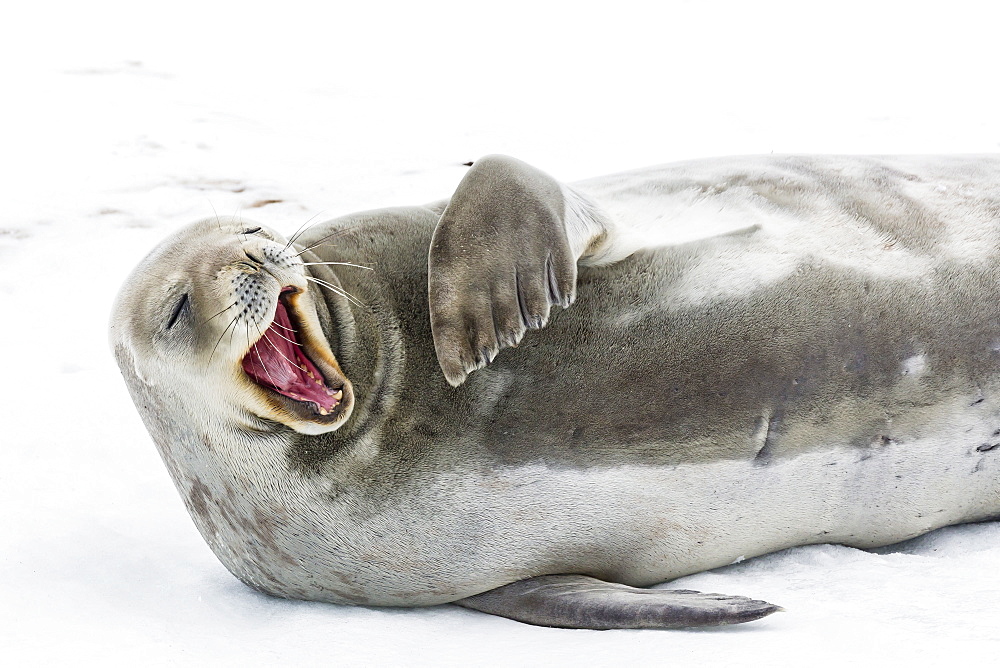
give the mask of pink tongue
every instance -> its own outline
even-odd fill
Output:
[[[283,301],[279,299],[274,321],[262,337],[251,349],[244,358],[242,364],[244,371],[257,382],[295,400],[314,402],[320,409],[331,410],[338,402],[326,386],[323,376],[315,366],[305,355],[293,328]]]

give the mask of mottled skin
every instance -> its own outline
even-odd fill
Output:
[[[218,259],[210,272],[191,265],[183,278],[156,277],[156,257],[143,263],[124,288],[113,318],[112,343],[133,396],[202,534],[225,565],[246,583],[278,596],[379,605],[423,605],[455,601],[530,577],[575,573],[640,587],[794,545],[829,541],[865,547],[892,543],[947,524],[986,519],[1000,513],[1000,442],[998,256],[1000,245],[1000,161],[991,157],[920,159],[770,157],[684,163],[564,186],[530,167],[499,157],[479,162],[448,204],[357,213],[310,229],[294,242],[306,260],[368,265],[374,272],[341,265],[309,265],[308,272],[345,290],[365,307],[309,283],[317,319],[355,401],[328,431],[304,433],[294,420],[241,407],[239,396],[213,414],[177,387],[183,377],[156,383],[178,354],[203,360],[184,374],[236,366],[255,337],[225,341],[213,361],[204,361],[226,322],[207,319],[226,304],[192,300],[201,340],[173,353],[150,352],[135,342],[146,321],[165,319],[168,302],[147,311],[149,284],[205,280],[227,261]],[[574,613],[545,608],[533,587],[535,616],[515,613],[527,594],[500,588],[493,603],[468,605],[536,623],[608,628],[607,618],[588,624],[585,595]],[[247,223],[211,220],[195,225],[164,244],[182,259],[193,238],[205,247],[280,248],[282,244],[233,233]],[[670,609],[655,623],[631,618],[616,625],[633,627],[746,621],[710,606],[707,615]],[[277,287],[259,299],[273,314]],[[610,606],[612,622],[635,606]],[[762,603],[748,619],[774,611]]]

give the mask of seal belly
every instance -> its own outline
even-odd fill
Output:
[[[890,441],[861,448],[833,444],[833,437],[811,449],[761,465],[753,460],[707,458],[673,465],[630,464],[582,467],[543,463],[454,468],[421,480],[422,489],[404,495],[405,504],[378,509],[378,525],[407,535],[405,552],[384,544],[378,550],[381,561],[392,565],[380,581],[398,602],[441,602],[443,595],[465,595],[537,574],[574,572],[641,587],[797,545],[832,542],[865,549],[893,543],[951,524],[988,519],[1000,514],[1000,447],[982,451],[981,444],[993,439],[996,404],[983,401],[973,409],[959,399],[938,406],[941,415],[958,413],[961,417],[928,425],[923,437],[905,442]],[[463,557],[457,568],[450,556],[460,553]],[[399,594],[410,587],[409,599]]]
[[[578,309],[558,314],[550,326],[482,371],[475,390],[501,396],[491,407],[483,442],[502,462],[539,460],[554,464],[589,465],[602,463],[677,464],[725,458],[752,460],[759,465],[818,448],[847,447],[862,450],[887,441],[906,443],[923,437],[942,415],[936,405],[952,396],[970,404],[996,392],[998,303],[964,294],[969,287],[991,280],[992,270],[968,271],[958,283],[953,276],[929,277],[926,282],[876,281],[852,271],[805,264],[791,277],[747,294],[696,305],[673,303],[671,291],[685,264],[712,260],[694,252],[684,261],[658,259],[664,251],[633,258],[610,268],[583,273]]]

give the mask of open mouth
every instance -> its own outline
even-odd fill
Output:
[[[305,405],[320,415],[328,415],[343,401],[343,387],[331,388],[315,363],[309,359],[286,300],[286,295],[296,293],[295,288],[284,288],[279,297],[274,320],[262,336],[251,348],[242,360],[242,366],[245,372],[254,382],[283,396]]]

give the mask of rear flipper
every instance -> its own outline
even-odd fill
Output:
[[[770,603],[744,597],[702,593],[689,590],[658,590],[637,588],[580,575],[550,575],[523,580],[457,601],[457,605],[535,625],[566,628],[597,629],[677,628],[734,624],[756,620],[783,609]]]

